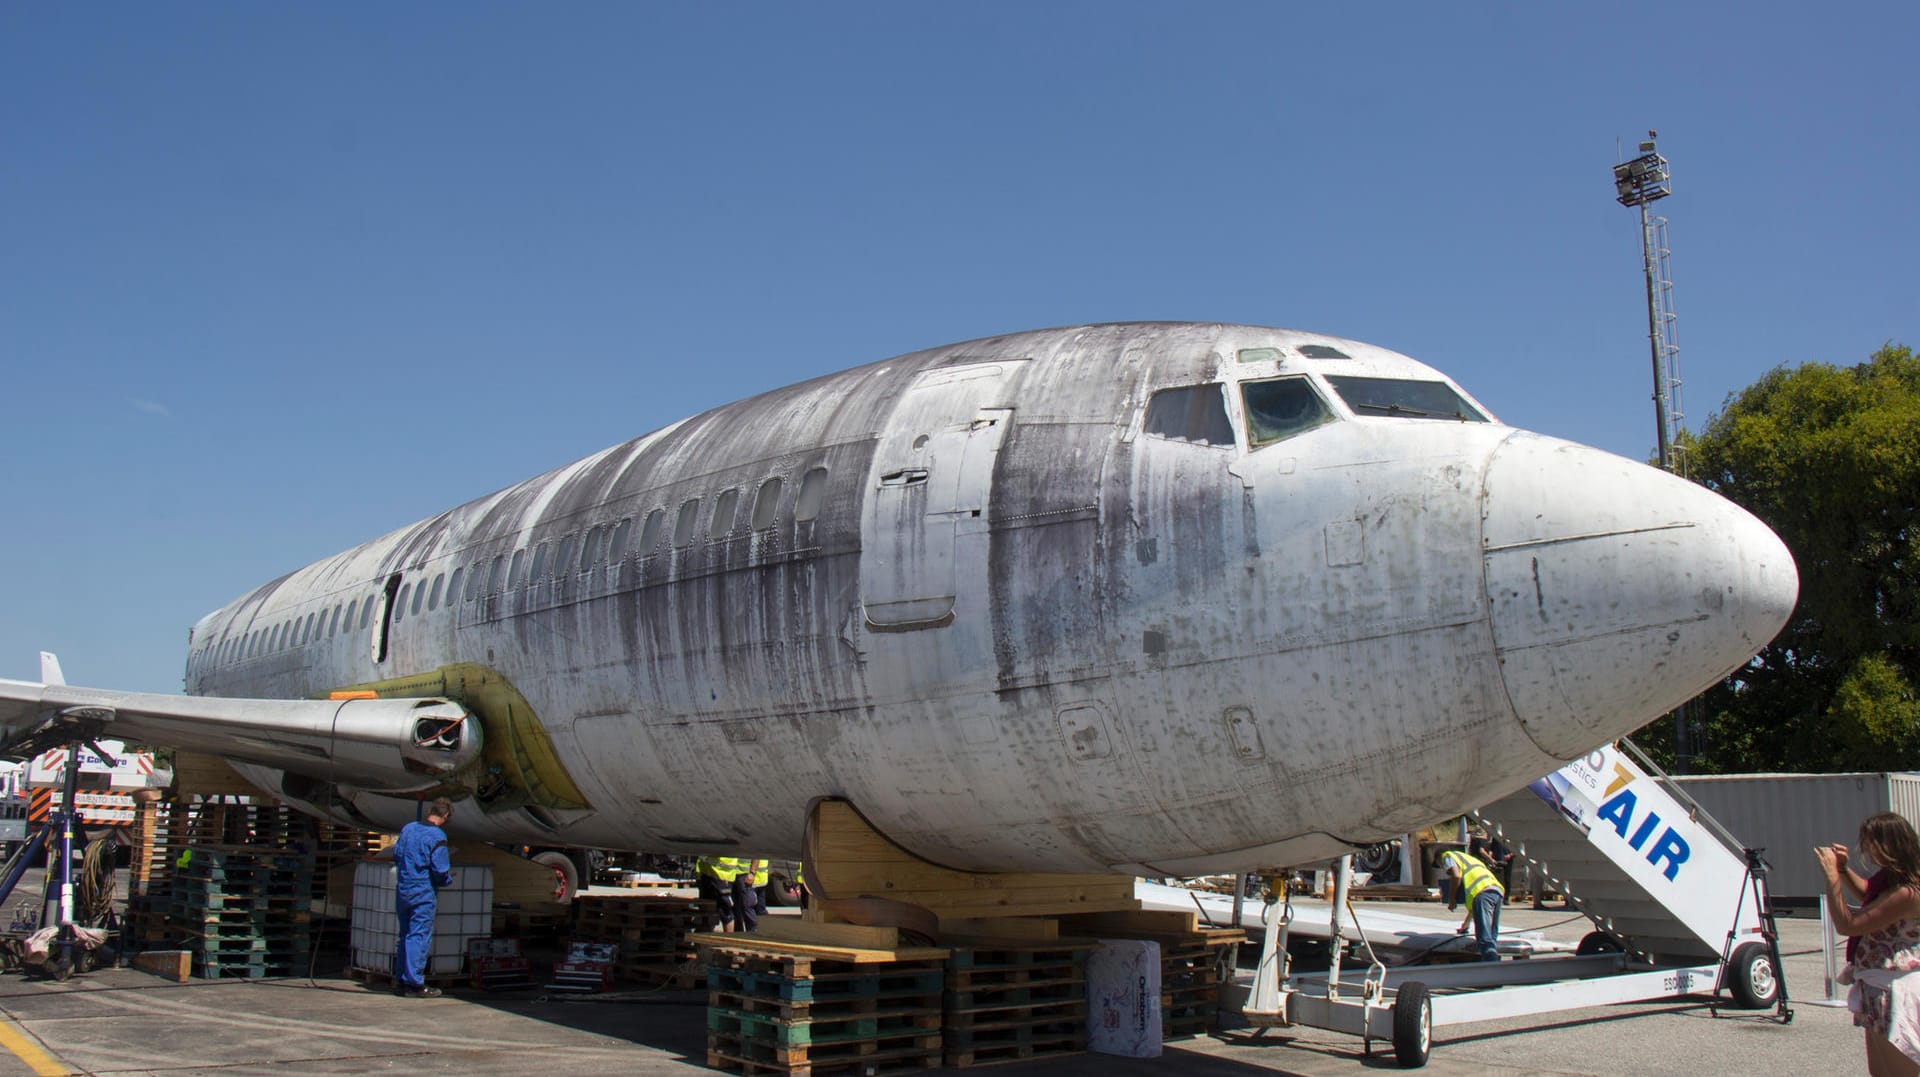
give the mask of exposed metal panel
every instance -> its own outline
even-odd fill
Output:
[[[1855,848],[1859,824],[1870,815],[1894,809],[1920,827],[1920,773],[1875,773],[1835,774],[1675,775],[1673,780],[1747,846],[1763,848],[1773,870],[1770,879],[1775,897],[1801,903],[1816,901],[1825,886],[1812,852],[1814,846],[1839,842]]]
[[[959,585],[955,538],[963,523],[975,521],[984,529],[995,460],[1014,413],[993,405],[1007,402],[1022,363],[978,363],[938,368],[922,373],[898,400],[876,447],[862,527],[861,593],[868,624],[887,629],[937,627],[953,615]]]

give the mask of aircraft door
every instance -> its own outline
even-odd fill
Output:
[[[983,530],[987,523],[994,463],[1013,416],[1010,408],[994,406],[1007,401],[1011,383],[1025,360],[938,368],[921,374],[892,410],[875,455],[862,520],[861,590],[866,620],[874,628],[900,630],[938,627],[951,621],[959,590],[955,537],[963,530]]]

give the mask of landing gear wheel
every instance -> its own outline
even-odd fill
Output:
[[[1424,983],[1413,981],[1400,984],[1393,1006],[1393,1032],[1392,1039],[1396,1060],[1402,1068],[1420,1068],[1427,1063],[1430,1056],[1432,1016],[1429,989]]]
[[[552,900],[560,904],[569,904],[578,893],[580,886],[578,870],[570,857],[560,851],[548,851],[535,854],[530,860],[551,868],[555,876]]]
[[[1625,948],[1616,938],[1599,931],[1587,933],[1577,944],[1576,951],[1577,956],[1589,956],[1607,953],[1623,953]]]
[[[74,972],[74,962],[70,955],[62,954],[50,957],[45,967],[50,977],[56,981],[64,982],[70,979]]]
[[[1727,965],[1726,981],[1737,1007],[1744,1009],[1765,1009],[1775,1004],[1779,996],[1780,984],[1767,947],[1760,943],[1748,942],[1735,949]]]
[[[771,875],[767,891],[767,905],[779,907],[792,907],[800,905],[801,890],[799,886],[783,875],[775,873]]]

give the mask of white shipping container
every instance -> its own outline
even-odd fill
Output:
[[[1798,906],[1816,905],[1825,885],[1813,854],[1814,846],[1840,842],[1853,849],[1860,823],[1870,815],[1895,810],[1920,828],[1920,772],[1876,772],[1835,774],[1758,774],[1674,776],[1673,781],[1745,846],[1761,848],[1772,869],[1768,880],[1777,903]]]
[[[438,891],[434,934],[427,969],[429,976],[461,973],[469,938],[491,936],[493,889],[491,867],[483,864],[452,864],[453,883]],[[351,926],[351,959],[353,967],[392,975],[399,934],[396,910],[395,868],[391,859],[366,859],[356,865]]]

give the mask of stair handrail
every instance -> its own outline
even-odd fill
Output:
[[[1731,852],[1744,854],[1748,847],[1728,830],[1703,806],[1648,757],[1646,753],[1626,737],[1621,737],[1617,745],[1625,751],[1665,790],[1688,810],[1690,818],[1699,823],[1719,840]]]

